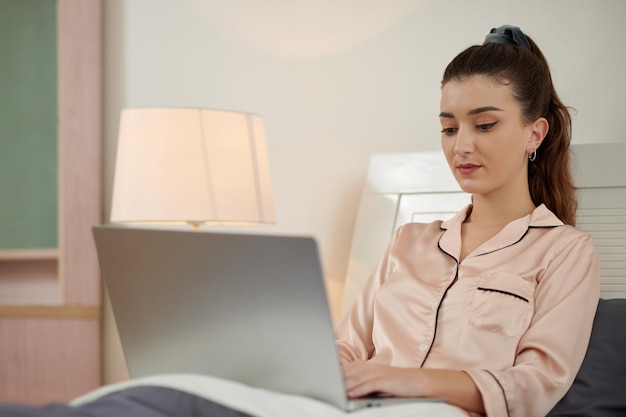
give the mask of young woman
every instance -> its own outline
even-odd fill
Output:
[[[462,190],[472,195],[472,204],[447,221],[428,224],[410,223],[399,228],[362,292],[338,326],[337,333],[347,387],[352,398],[370,394],[443,398],[473,415],[524,417],[545,416],[570,387],[583,360],[599,296],[599,265],[592,238],[575,228],[576,198],[569,167],[570,115],[554,90],[547,62],[535,43],[517,27],[505,26],[492,30],[481,46],[472,46],[455,57],[444,72],[439,116],[442,128],[441,144],[449,165]]]

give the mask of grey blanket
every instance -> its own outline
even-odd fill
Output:
[[[200,397],[177,390],[161,387],[142,386],[127,389],[108,395],[91,402],[75,407],[62,404],[51,404],[41,407],[32,407],[21,405],[0,405],[0,417],[139,417],[253,417],[247,414],[234,410]]]

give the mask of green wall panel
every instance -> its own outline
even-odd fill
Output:
[[[57,177],[57,47],[56,0],[0,0],[0,249],[55,248],[58,240]]]

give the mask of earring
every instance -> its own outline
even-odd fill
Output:
[[[535,161],[537,156],[537,152],[536,149],[531,152],[530,151],[529,157],[529,161],[533,162],[534,161]]]

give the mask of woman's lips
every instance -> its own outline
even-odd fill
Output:
[[[477,170],[481,168],[481,166],[480,165],[470,164],[459,164],[461,165],[457,165],[457,170],[463,175],[470,175],[476,172]]]

